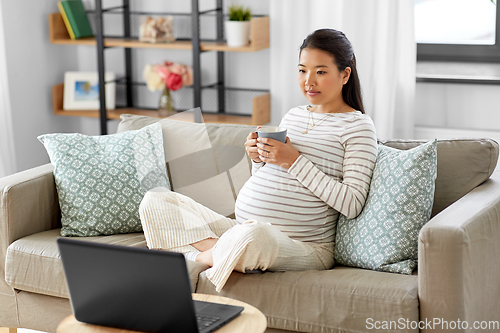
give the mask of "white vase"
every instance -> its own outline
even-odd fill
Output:
[[[228,47],[240,47],[249,44],[250,26],[250,21],[225,21],[225,34]]]

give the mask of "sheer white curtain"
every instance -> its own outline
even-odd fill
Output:
[[[12,128],[11,110],[9,96],[7,74],[7,67],[6,60],[3,21],[2,3],[0,0],[0,177],[6,176],[15,172],[16,168],[14,148]]]
[[[291,107],[308,103],[299,90],[296,77],[298,60],[298,51],[303,39],[310,33],[319,28],[331,28],[343,31],[354,46],[362,89],[365,111],[374,121],[380,139],[397,138],[412,138],[414,125],[413,117],[416,61],[416,48],[413,23],[413,0],[272,0],[270,4],[271,62],[272,123],[276,124]]]

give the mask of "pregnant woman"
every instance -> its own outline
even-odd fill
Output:
[[[299,50],[298,85],[310,104],[293,108],[285,115],[279,126],[288,129],[286,143],[266,138],[258,138],[255,132],[250,133],[245,144],[246,151],[252,162],[252,175],[240,191],[235,206],[236,220],[218,214],[187,197],[164,188],[157,188],[147,192],[140,206],[140,215],[148,247],[185,253],[187,259],[208,264],[207,276],[218,292],[222,289],[232,271],[267,270],[271,271],[329,269],[334,265],[333,254],[336,223],[340,213],[352,219],[362,211],[368,192],[377,154],[377,145],[375,129],[372,121],[364,112],[354,53],[351,44],[342,32],[331,29],[321,29],[310,34],[303,42]]]

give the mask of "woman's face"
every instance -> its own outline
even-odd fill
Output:
[[[304,95],[311,104],[321,106],[318,110],[320,112],[333,112],[345,105],[342,96],[342,88],[349,78],[351,69],[348,66],[344,71],[340,72],[337,67],[332,56],[327,52],[317,49],[304,48],[300,55],[298,70],[298,83]]]

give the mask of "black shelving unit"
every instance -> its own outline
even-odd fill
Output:
[[[226,104],[230,94],[237,91],[243,94],[258,94],[270,92],[268,90],[248,89],[232,89],[225,86],[224,60],[225,51],[217,51],[217,82],[203,88],[201,84],[201,55],[204,51],[200,47],[202,41],[224,42],[223,21],[223,0],[216,0],[216,9],[200,12],[199,9],[198,0],[191,0],[191,13],[182,14],[135,12],[130,10],[130,0],[122,0],[122,6],[107,8],[102,8],[102,0],[95,0],[95,10],[88,13],[95,32],[97,51],[97,61],[99,82],[104,82],[105,64],[105,54],[106,48],[104,38],[115,38],[138,39],[132,34],[133,30],[138,31],[138,29],[132,29],[132,24],[138,26],[138,17],[146,15],[174,15],[178,18],[182,18],[181,23],[185,29],[187,20],[190,20],[190,33],[182,33],[177,39],[191,41],[192,51],[193,87],[183,88],[185,94],[190,94],[193,102],[192,107],[203,107],[203,94],[213,98],[215,92],[217,104],[217,108],[206,113],[235,114],[227,111]],[[143,109],[151,109],[151,107],[142,105],[138,97],[139,91],[146,89],[145,83],[133,81],[132,70],[133,57],[131,48],[124,47],[125,71],[125,76],[116,80],[118,90],[123,97],[117,96],[117,106],[129,108],[139,107]],[[105,84],[99,84],[100,106],[99,114],[101,134],[107,134],[107,114],[105,96]],[[215,19],[215,39],[200,38],[200,23],[203,18]],[[122,31],[105,35],[105,16],[116,15],[121,16]],[[196,122],[202,122],[201,116],[197,116]]]

